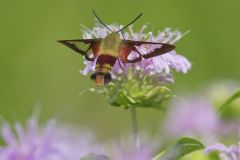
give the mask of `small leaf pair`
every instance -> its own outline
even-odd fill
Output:
[[[186,137],[177,141],[175,145],[168,150],[160,153],[155,157],[151,160],[177,160],[186,155],[198,150],[204,149],[204,145],[202,143],[195,139],[191,138],[186,138]]]

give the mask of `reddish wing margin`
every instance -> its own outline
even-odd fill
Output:
[[[140,62],[142,59],[142,55],[140,55],[140,54],[136,49],[135,47],[129,44],[123,43],[122,43],[119,48],[119,53],[118,58],[124,63],[133,63]],[[131,57],[131,59],[128,58]],[[135,56],[132,56],[133,55]]]
[[[138,62],[142,60],[142,58],[146,59],[161,55],[166,53],[174,49],[175,47],[176,46],[164,43],[149,42],[139,41],[123,40],[124,46],[129,46],[130,49],[131,47],[131,52],[125,53],[125,58],[123,61],[123,62],[128,63],[133,63]],[[133,54],[137,55],[135,59],[127,60],[129,59],[127,59],[130,54]]]
[[[78,53],[79,53],[84,56],[87,60],[92,61],[96,58],[98,50],[99,45],[102,39],[77,39],[75,40],[59,40],[58,42],[65,45]],[[90,55],[92,52],[93,54],[93,55],[91,58]]]

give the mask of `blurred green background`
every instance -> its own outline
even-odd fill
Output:
[[[127,131],[131,127],[129,113],[122,108],[110,107],[102,96],[87,92],[79,97],[80,92],[93,86],[93,82],[87,77],[79,74],[79,70],[83,68],[82,57],[64,46],[57,43],[56,40],[63,39],[73,39],[81,37],[80,27],[81,23],[91,28],[94,23],[94,18],[91,12],[94,8],[107,25],[114,22],[126,24],[141,12],[145,15],[135,24],[137,28],[149,22],[154,31],[162,30],[166,27],[170,27],[184,31],[190,30],[190,33],[177,43],[177,52],[187,57],[193,64],[192,70],[186,75],[175,74],[176,82],[170,87],[178,93],[195,90],[219,79],[229,79],[240,80],[239,70],[240,66],[240,37],[240,0],[203,0],[199,1],[193,0],[123,0],[119,1],[101,0],[39,0],[5,1],[1,0],[0,5],[0,92],[0,113],[5,119],[13,121],[25,121],[31,114],[36,102],[42,105],[42,120],[55,116],[62,120],[81,126],[86,126],[94,129],[100,137],[115,136]],[[157,130],[162,113],[155,110],[140,109],[139,114],[141,129]]]

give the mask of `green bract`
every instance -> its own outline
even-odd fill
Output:
[[[121,106],[130,107],[134,106],[139,107],[147,107],[160,108],[163,101],[170,98],[171,94],[170,90],[166,87],[162,86],[140,86],[133,81],[131,86],[130,84],[132,83],[123,84],[125,83],[120,84],[112,83],[107,87],[106,92],[108,101],[111,105],[116,106]]]
[[[165,100],[169,99],[172,95],[172,94],[171,90],[164,86],[159,85],[159,83],[152,80],[151,76],[147,75],[142,75],[137,78],[133,76],[132,77],[131,71],[127,76],[116,79],[111,82],[103,88],[102,88],[100,93],[101,93],[105,94],[110,105],[118,107],[123,106],[128,108],[129,107],[139,107],[158,108],[163,109],[162,104]]]

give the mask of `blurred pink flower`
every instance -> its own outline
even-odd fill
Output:
[[[28,120],[26,128],[19,124],[15,124],[14,130],[6,123],[3,124],[1,138],[5,141],[5,145],[0,146],[0,160],[79,160],[83,159],[104,160],[150,160],[154,155],[157,146],[155,141],[149,139],[145,136],[141,135],[138,140],[130,136],[125,137],[115,142],[98,145],[94,139],[91,133],[87,132],[83,134],[79,132],[73,127],[60,126],[56,124],[54,120],[49,121],[44,127],[39,127],[37,116],[33,116]]]
[[[210,137],[209,133],[213,133],[213,132],[217,131],[218,128],[220,124],[220,121],[215,109],[214,108],[207,100],[200,96],[195,96],[197,97],[192,97],[184,98],[184,101],[176,100],[175,100],[170,108],[169,112],[166,119],[166,126],[167,133],[176,136],[184,136],[199,135],[204,136],[208,135],[208,137]]]
[[[156,143],[158,142],[149,139],[148,140],[146,136],[140,136],[136,142],[136,139],[132,137],[124,137],[118,141],[114,142],[111,147],[109,155],[115,160],[151,160],[154,156],[154,154],[158,145]]]
[[[100,151],[97,147],[92,135],[88,134],[89,133],[81,134],[77,133],[73,128],[66,128],[62,127],[56,125],[54,121],[49,121],[43,128],[39,127],[38,121],[37,117],[33,116],[29,120],[26,128],[17,123],[15,126],[14,132],[9,125],[5,123],[2,128],[2,137],[6,144],[0,147],[0,160],[78,160],[86,155],[90,153],[100,153]]]

